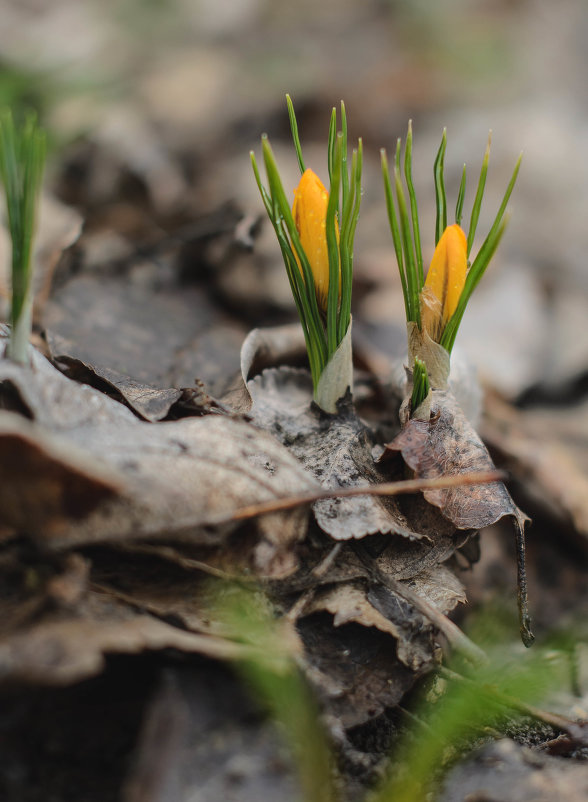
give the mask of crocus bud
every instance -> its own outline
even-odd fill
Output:
[[[465,284],[467,269],[467,240],[464,232],[459,225],[455,224],[447,227],[440,238],[434,253],[421,296],[421,312],[422,326],[435,341],[439,340],[445,326],[454,313]]]
[[[326,219],[329,194],[319,178],[311,169],[306,169],[301,178],[295,193],[292,213],[302,246],[311,268],[314,280],[317,299],[320,309],[326,313],[329,282],[329,264],[326,231]],[[337,221],[335,221],[336,238],[339,242],[339,233]],[[297,254],[295,254],[301,273],[303,272]]]

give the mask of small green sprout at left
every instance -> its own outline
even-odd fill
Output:
[[[418,410],[428,397],[430,392],[430,385],[428,373],[425,363],[417,357],[415,359],[413,373],[413,386],[410,405],[410,416],[420,418]],[[429,417],[427,413],[426,420]]]
[[[455,223],[447,224],[447,199],[444,176],[444,162],[447,142],[445,130],[434,164],[434,177],[436,204],[435,250],[425,279],[417,201],[412,176],[412,128],[409,122],[403,159],[401,158],[402,142],[398,138],[392,175],[385,150],[381,151],[382,169],[388,214],[404,298],[409,345],[409,368],[420,375],[421,389],[423,372],[427,374],[432,388],[443,389],[447,384],[451,354],[459,326],[471,295],[484,274],[498,246],[506,226],[505,212],[519,172],[521,157],[517,161],[494,221],[475,258],[470,260],[484,193],[490,152],[490,137],[484,156],[469,222],[467,235],[461,226],[466,186],[466,168],[464,164],[455,210]]]
[[[336,413],[338,400],[352,387],[351,352],[351,300],[353,265],[353,247],[361,200],[362,148],[361,138],[348,160],[347,121],[345,106],[341,103],[339,132],[337,109],[332,109],[327,150],[329,189],[325,187],[315,172],[305,164],[293,104],[287,95],[292,135],[301,178],[294,192],[293,206],[288,200],[267,134],[262,136],[262,150],[268,185],[263,185],[253,151],[251,157],[254,174],[266,211],[274,229],[281,251],[304,334],[313,383],[315,401],[327,412]]]
[[[44,131],[38,126],[35,114],[29,114],[20,128],[16,126],[11,113],[6,111],[0,115],[0,176],[4,190],[6,202],[7,224],[12,246],[12,286],[11,333],[7,353],[13,360],[25,364],[29,363],[27,352],[32,323],[32,255],[39,193],[41,188],[46,152],[46,139]]]

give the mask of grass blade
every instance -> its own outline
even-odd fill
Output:
[[[342,155],[341,178],[342,183],[341,198],[341,208],[345,207],[346,202],[349,192],[349,181],[348,168],[347,164],[348,160],[347,156],[348,150],[348,129],[345,105],[343,101],[341,101],[341,122],[342,144]]]
[[[332,177],[334,162],[336,139],[336,126],[337,122],[336,113],[336,109],[334,106],[332,109],[329,128],[327,149],[328,157],[328,168],[329,182],[332,183]]]
[[[292,135],[295,149],[301,174],[305,172],[305,166],[303,158],[296,117],[293,104],[289,94],[286,94],[286,99]]]
[[[420,286],[414,254],[410,223],[404,191],[402,186],[400,170],[397,165],[394,170],[396,195],[399,215],[400,231],[405,261],[408,308],[410,316],[406,320],[414,321],[420,326],[421,321],[419,295],[420,291]],[[397,148],[396,166],[399,162],[399,149]]]
[[[0,116],[0,175],[4,187],[9,231],[12,248],[12,301],[11,316],[12,328],[8,351],[11,358],[23,364],[28,362],[28,342],[31,330],[32,312],[32,247],[35,231],[38,196],[41,188],[46,151],[45,133],[38,127],[36,116],[32,113],[27,116],[21,129],[17,130],[11,113],[7,111]]]
[[[470,219],[470,225],[467,240],[467,252],[469,257],[475,237],[476,230],[479,218],[481,207],[485,186],[488,167],[491,143],[491,132],[490,130],[483,160],[478,185]]]
[[[410,314],[408,290],[404,261],[402,243],[398,221],[394,204],[388,161],[385,149],[381,149],[380,154],[388,217],[400,276],[405,306],[406,320],[410,320]]]
[[[446,130],[444,127],[440,146],[434,164],[434,174],[436,201],[436,218],[435,245],[437,245],[447,225],[447,208],[446,193],[444,179],[444,162],[447,140]]]
[[[361,137],[358,141],[358,149],[353,151],[352,158],[350,189],[347,201],[347,209],[344,209],[341,231],[340,249],[341,257],[341,301],[338,325],[338,338],[340,342],[344,337],[350,322],[352,287],[354,237],[358,220],[361,201],[361,184],[363,157],[363,147]]]
[[[329,357],[334,353],[338,346],[337,333],[337,323],[339,300],[339,281],[340,265],[339,248],[336,235],[336,220],[341,180],[342,160],[342,142],[343,136],[340,132],[336,138],[332,169],[332,173],[326,219],[326,234],[329,264],[329,282],[327,304],[327,351]]]
[[[408,125],[408,129],[405,150],[404,172],[409,196],[410,203],[413,235],[420,288],[424,285],[424,277],[422,252],[417,203],[412,176],[412,143],[413,139],[412,128],[412,121],[410,120]]]
[[[466,165],[464,164],[457,198],[455,216],[455,220],[456,224],[461,226],[463,215],[463,208],[465,196],[466,184]]]

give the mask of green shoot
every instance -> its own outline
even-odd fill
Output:
[[[404,262],[402,242],[393,198],[388,161],[385,149],[381,149],[381,163],[384,182],[386,202],[389,221],[395,250],[396,258],[399,270],[405,305],[405,312],[407,321],[412,320],[411,311],[409,304],[409,297],[405,266]]]
[[[376,794],[372,802],[424,802],[431,797],[431,792],[449,766],[449,761],[456,756],[456,750],[466,752],[469,744],[477,737],[487,733],[487,728],[499,729],[522,715],[539,713],[531,705],[544,701],[547,695],[560,688],[567,675],[566,644],[550,645],[521,653],[503,641],[484,644],[489,656],[487,664],[473,668],[451,662],[450,668],[442,668],[439,673],[444,690],[439,701],[422,700],[413,718],[420,723],[418,731],[410,733],[396,750],[393,761],[393,773]]]
[[[337,331],[340,283],[339,279],[340,265],[339,247],[336,232],[336,219],[341,181],[342,165],[342,134],[340,133],[336,136],[329,196],[326,217],[326,234],[328,255],[329,273],[327,311],[327,348],[329,357],[335,352],[338,344]]]
[[[332,107],[328,136],[327,150],[328,168],[329,182],[332,182],[335,154],[335,150],[337,127],[337,115],[336,108]]]
[[[430,391],[430,385],[427,368],[423,360],[416,357],[413,369],[413,388],[411,398],[411,415],[414,413],[427,397]]]
[[[503,199],[491,228],[467,274],[465,285],[454,314],[447,324],[440,341],[443,346],[451,353],[460,323],[472,293],[481,279],[493,256],[499,244],[505,230],[507,222],[505,216],[506,208],[517,179],[522,159],[522,153],[517,161]]]
[[[351,173],[349,190],[346,200],[343,204],[340,237],[341,275],[341,299],[338,326],[338,342],[342,340],[346,333],[351,317],[351,305],[354,239],[359,215],[362,189],[361,184],[363,157],[363,145],[360,137],[358,141],[358,147],[352,151]],[[346,174],[345,168],[342,175]]]
[[[341,195],[342,208],[346,204],[349,191],[349,177],[347,163],[348,135],[348,130],[346,112],[344,102],[341,100],[341,142],[342,146],[341,169],[342,188]]]
[[[447,143],[446,129],[444,129],[434,164],[434,184],[436,204],[435,241],[437,246],[445,233],[459,252],[454,252],[450,262],[446,252],[448,238],[434,254],[435,270],[428,273],[425,281],[422,259],[422,251],[417,202],[412,176],[412,126],[409,121],[404,157],[404,175],[401,168],[401,141],[397,140],[395,159],[393,192],[386,152],[381,150],[381,162],[387,210],[402,287],[407,322],[415,323],[447,351],[451,353],[460,323],[472,293],[482,277],[499,243],[505,228],[505,211],[518,175],[521,158],[517,161],[512,176],[493,224],[476,257],[464,276],[460,265],[466,266],[476,233],[485,187],[490,151],[490,135],[486,148],[471,214],[468,234],[447,225],[447,198],[444,175],[444,165]],[[464,164],[459,187],[455,211],[456,226],[461,227],[466,187],[466,167]],[[458,296],[455,289],[450,295],[438,296],[439,288],[452,286],[458,290],[462,283],[463,289]],[[409,214],[404,185],[408,193],[410,208]],[[428,293],[425,297],[422,293],[424,286]]]
[[[262,136],[262,150],[268,185],[263,185],[254,154],[251,158],[255,179],[267,213],[278,239],[293,295],[304,333],[315,392],[322,373],[347,333],[350,323],[354,240],[361,200],[362,142],[352,153],[350,170],[347,151],[347,118],[344,103],[341,104],[341,131],[337,132],[337,114],[334,108],[331,115],[327,147],[327,158],[330,183],[328,194],[312,170],[305,169],[296,117],[291,99],[286,96],[294,146],[302,176],[295,202],[297,213],[303,218],[296,221],[281,181],[278,168],[267,135]],[[307,220],[318,221],[317,228]],[[303,243],[300,236],[313,241]],[[313,261],[309,260],[308,253],[312,253]],[[322,214],[323,228],[319,229]],[[320,205],[324,202],[326,206],[322,211]]]
[[[510,617],[501,608],[494,608],[475,620],[471,636],[480,647],[485,660],[473,663],[456,653],[427,683],[410,715],[413,724],[399,741],[392,757],[390,775],[370,797],[375,802],[424,802],[429,799],[453,761],[463,756],[482,737],[489,738],[489,728],[503,730],[521,717],[530,717],[564,729],[575,724],[563,717],[540,710],[535,705],[545,705],[549,696],[566,685],[569,678],[569,653],[577,638],[573,632],[564,633],[529,652],[508,641],[506,633],[511,631]],[[225,637],[240,643],[244,648],[236,663],[237,670],[276,723],[292,752],[305,802],[335,802],[338,797],[332,778],[333,757],[320,723],[318,706],[298,667],[302,658],[301,643],[289,619],[276,619],[269,601],[261,592],[216,582],[211,596],[219,600],[210,613],[220,624]]]
[[[20,130],[16,127],[11,113],[7,111],[0,116],[0,175],[4,188],[9,231],[12,247],[12,285],[11,336],[7,354],[14,360],[23,364],[28,364],[28,344],[32,323],[32,247],[34,238],[38,197],[41,187],[46,151],[45,133],[39,128],[34,114],[29,114]]]
[[[402,184],[400,169],[396,166],[394,173],[396,194],[400,223],[400,229],[404,254],[408,295],[408,303],[410,311],[410,320],[414,320],[420,327],[420,307],[419,294],[421,286],[414,254],[412,235],[405,196]]]

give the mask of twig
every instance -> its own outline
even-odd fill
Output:
[[[295,621],[300,617],[302,613],[314,596],[315,592],[315,588],[310,588],[303,593],[285,615],[285,617],[289,622]]]
[[[488,658],[484,651],[474,643],[446,616],[442,613],[436,607],[406,585],[392,577],[386,575],[371,562],[370,571],[379,584],[387,588],[408,602],[431,622],[445,637],[451,646],[462,654],[475,665],[480,665],[488,662]]]
[[[515,516],[514,526],[515,530],[517,561],[517,586],[518,606],[521,638],[523,643],[526,647],[530,647],[536,639],[531,630],[531,620],[528,608],[525,541],[524,523],[520,520],[518,516]]]
[[[458,475],[428,479],[416,479],[354,487],[338,488],[312,492],[279,499],[274,499],[256,504],[246,506],[234,512],[231,520],[240,520],[267,514],[291,509],[323,499],[336,498],[345,498],[368,495],[375,496],[392,496],[415,493],[421,491],[433,489],[443,489],[475,484],[483,484],[498,481],[502,481],[506,478],[506,474],[499,470],[464,473]]]
[[[313,568],[311,572],[314,577],[321,578],[327,573],[342,549],[343,543],[340,542],[335,544],[325,557]]]

